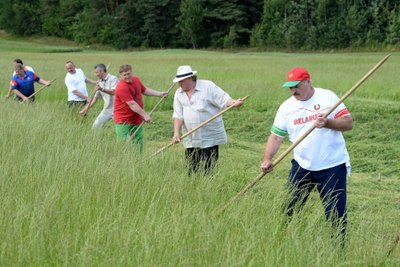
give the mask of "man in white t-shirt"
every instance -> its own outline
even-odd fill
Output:
[[[84,116],[91,107],[96,103],[99,98],[102,98],[104,102],[104,106],[103,109],[98,116],[92,126],[93,130],[99,128],[109,121],[113,119],[114,105],[114,93],[119,80],[116,76],[107,73],[107,67],[103,64],[99,64],[95,66],[95,73],[99,80],[95,88],[96,92],[93,98],[90,103],[85,106],[79,113]]]
[[[91,100],[88,96],[87,88],[85,83],[96,84],[96,81],[87,78],[81,69],[76,68],[72,61],[67,61],[65,66],[68,73],[66,74],[65,81],[68,91],[68,96],[67,105],[69,110],[73,107],[79,107],[83,106]]]
[[[310,74],[304,68],[295,68],[288,72],[287,80],[282,87],[289,88],[292,96],[279,107],[266,145],[264,159],[261,165],[262,172],[269,172],[273,170],[272,159],[277,152],[285,136],[288,135],[290,141],[294,142],[314,125],[316,128],[301,142],[294,148],[294,157],[289,175],[289,185],[292,196],[287,212],[290,217],[295,206],[300,200],[300,208],[304,205],[312,189],[316,186],[324,205],[326,218],[332,221],[333,225],[342,227],[341,231],[344,237],[346,222],[346,174],[350,167],[350,159],[342,132],[352,129],[352,118],[346,106],[342,103],[325,119],[321,116],[340,100],[332,91],[319,88],[313,88],[310,78]]]

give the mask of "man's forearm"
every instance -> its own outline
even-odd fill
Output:
[[[97,97],[92,97],[94,98],[90,100],[92,101],[89,102],[88,108],[91,108],[93,105],[94,107],[94,105],[97,101]]]
[[[89,98],[81,93],[81,92],[77,90],[73,90],[72,92],[74,92],[72,93],[79,97],[86,100],[87,101],[89,101]]]
[[[149,88],[145,88],[147,89],[143,92],[144,95],[149,96],[155,96],[160,97],[162,96],[162,92]]]
[[[180,131],[183,124],[183,121],[179,119],[175,118],[174,119],[174,135],[180,135]]]
[[[41,78],[38,82],[38,83],[48,86],[51,84],[50,82],[42,79]]]
[[[348,116],[341,117],[336,119],[327,119],[327,124],[326,122],[325,128],[327,128],[338,131],[347,131],[352,129],[352,118],[349,114]]]
[[[27,98],[26,96],[22,94],[19,90],[15,89],[14,89],[11,91],[19,97],[19,98],[23,99],[23,100]]]
[[[114,89],[109,89],[103,88],[101,91],[110,95],[114,95],[115,93],[115,89],[113,90]]]
[[[278,151],[283,140],[283,138],[279,137],[274,134],[271,134],[268,139],[265,150],[264,156],[264,160],[267,160],[272,161],[272,159],[274,156]]]
[[[145,112],[135,101],[131,101],[127,103],[130,109],[136,113],[142,116],[142,117],[145,116],[146,113]]]
[[[97,84],[97,82],[93,80],[86,78],[85,81],[85,83],[96,84]]]

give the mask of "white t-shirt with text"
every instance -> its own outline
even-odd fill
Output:
[[[319,114],[323,114],[329,110],[339,99],[334,93],[329,90],[319,88],[315,88],[315,93],[309,100],[305,101],[296,100],[293,96],[288,99],[279,107],[271,132],[276,135],[283,137],[287,135],[292,143],[294,142],[308,130],[312,127]],[[302,168],[312,171],[316,171],[331,168],[346,162],[349,167],[350,159],[342,132],[326,128],[315,128],[306,138],[295,147],[294,152],[294,158]],[[331,119],[350,115],[345,105],[342,103],[327,117]]]

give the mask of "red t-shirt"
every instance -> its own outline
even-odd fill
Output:
[[[127,103],[128,102],[133,100],[143,109],[143,103],[142,94],[146,89],[145,87],[137,76],[132,76],[132,83],[127,83],[122,80],[119,81],[116,88],[114,98],[114,124],[123,124],[138,125],[142,123],[143,119],[140,115],[131,110]]]

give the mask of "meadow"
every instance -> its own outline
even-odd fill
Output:
[[[287,198],[285,189],[291,154],[249,192],[221,214],[215,212],[258,174],[264,148],[277,108],[290,94],[280,87],[289,69],[298,65],[309,70],[315,87],[329,88],[341,96],[372,68],[387,52],[333,53],[224,52],[193,50],[101,51],[60,44],[5,39],[0,41],[0,82],[2,86],[0,104],[0,266],[290,266],[400,266],[400,248],[396,240],[400,233],[400,130],[400,95],[398,80],[400,53],[396,52],[345,102],[354,118],[354,130],[344,133],[352,164],[352,173],[348,180],[348,226],[346,246],[342,247],[332,238],[318,195],[314,191],[306,207],[288,223],[281,210]],[[109,123],[102,131],[91,131],[91,124],[102,107],[101,101],[84,118],[66,111],[65,64],[70,59],[90,77],[94,79],[93,66],[98,63],[110,64],[110,73],[117,75],[119,66],[128,63],[133,65],[133,70],[149,88],[165,90],[171,85],[178,65],[191,65],[198,73],[198,78],[212,80],[235,98],[251,95],[242,108],[230,111],[224,115],[229,142],[220,148],[220,159],[214,175],[205,177],[201,175],[188,177],[184,160],[184,149],[179,143],[156,157],[149,157],[153,152],[170,142],[172,135],[172,93],[153,115],[154,123],[144,126],[145,151],[143,155],[137,154],[134,148],[116,142],[113,124]],[[7,92],[14,58],[20,58],[42,78],[57,81],[38,94],[34,104],[20,104],[4,97]],[[144,108],[149,111],[159,99],[147,97]],[[286,141],[281,151],[290,144]]]

